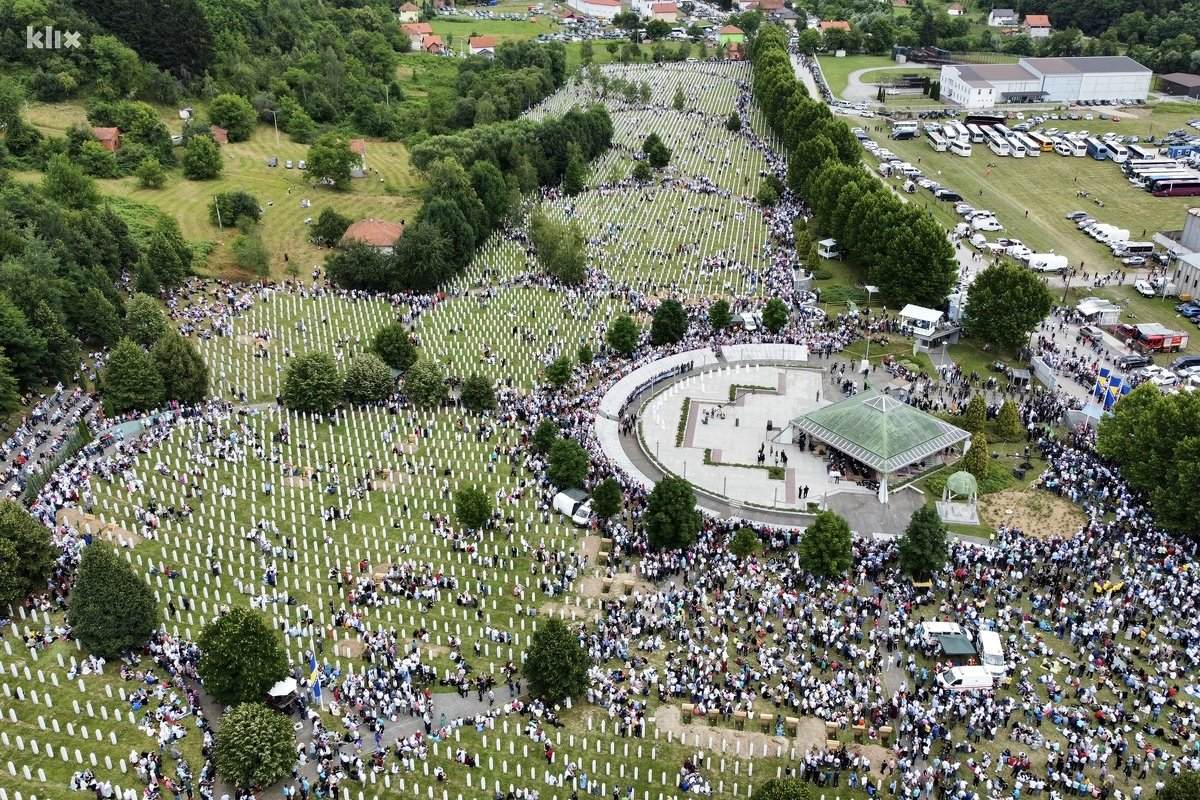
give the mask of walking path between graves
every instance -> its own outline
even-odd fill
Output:
[[[776,754],[781,750],[789,757],[793,750],[799,757],[812,747],[825,748],[828,741],[826,723],[817,717],[799,717],[795,736],[778,736],[760,732],[760,721],[746,722],[744,730],[715,726],[696,719],[686,723],[682,720],[681,709],[677,705],[663,704],[655,712],[655,725],[659,732],[677,737],[686,745],[707,749],[715,753],[750,756]],[[871,762],[871,770],[878,776],[882,764],[895,756],[889,748],[873,743],[850,743],[846,745],[851,751],[864,753]]]

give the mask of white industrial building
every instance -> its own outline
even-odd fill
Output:
[[[940,86],[942,98],[968,109],[984,109],[1008,103],[1052,102],[1057,103],[1074,103],[1085,101],[1130,99],[1144,101],[1149,94],[1152,71],[1126,56],[1099,56],[1090,57],[1022,58],[1015,64],[946,65],[941,69]]]

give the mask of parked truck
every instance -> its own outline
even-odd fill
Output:
[[[1158,323],[1144,323],[1135,325],[1124,324],[1119,326],[1117,330],[1120,337],[1125,340],[1132,346],[1143,352],[1178,352],[1187,346],[1189,338],[1186,332],[1172,330]]]

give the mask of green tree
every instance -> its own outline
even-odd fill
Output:
[[[135,293],[126,304],[124,329],[127,336],[137,343],[145,347],[152,347],[167,330],[167,322],[156,299],[142,293]]]
[[[550,448],[547,474],[551,482],[560,489],[578,488],[582,486],[586,478],[588,470],[588,460],[587,453],[579,443],[572,438],[559,438]]]
[[[487,225],[490,230],[498,227],[508,215],[513,196],[499,168],[490,160],[480,160],[471,165],[469,172],[472,187],[487,213]]]
[[[107,659],[113,659],[146,643],[157,625],[158,610],[153,591],[144,578],[107,543],[98,541],[84,548],[68,603],[67,620],[77,638],[90,652]]]
[[[134,172],[140,188],[149,189],[161,189],[166,181],[166,173],[159,161],[151,156],[147,156],[139,162]]]
[[[574,196],[580,194],[585,187],[587,169],[582,155],[576,145],[570,148],[563,180],[563,191],[568,196]]]
[[[88,208],[95,205],[99,197],[94,181],[77,166],[70,161],[65,154],[52,155],[47,164],[42,186],[45,196],[52,198],[57,202],[69,208],[76,209]]]
[[[24,314],[12,301],[7,294],[0,292],[0,351],[9,357],[12,374],[22,388],[28,390],[39,385],[41,377],[41,368],[47,356],[47,341],[43,334],[31,326]]]
[[[920,507],[914,512],[904,533],[898,541],[898,553],[901,570],[906,574],[917,580],[927,580],[944,567],[948,555],[947,532],[936,509],[928,504]]]
[[[185,405],[198,403],[209,397],[209,368],[193,344],[173,329],[168,329],[152,348],[150,354],[163,381],[164,397],[169,400],[175,400]]]
[[[630,176],[635,180],[641,183],[648,183],[654,180],[654,173],[652,169],[646,161],[640,160],[635,163]]]
[[[185,146],[182,161],[183,175],[190,180],[209,180],[218,177],[222,172],[223,164],[219,146],[211,137],[204,135],[198,135],[190,138]]]
[[[5,608],[16,605],[24,597],[24,588],[21,577],[17,550],[13,543],[4,539],[0,539],[0,608]]]
[[[231,244],[231,250],[239,267],[253,274],[266,277],[269,273],[270,254],[261,235],[257,230],[252,228],[248,231],[237,236]]]
[[[105,410],[111,416],[123,414],[131,410],[150,410],[160,406],[165,396],[163,382],[155,364],[148,353],[144,349],[128,338],[123,338],[110,353],[107,363],[101,373],[99,384]]]
[[[344,382],[344,394],[351,403],[360,404],[377,403],[387,399],[393,388],[392,369],[373,353],[366,352],[356,356],[348,367]]]
[[[971,398],[961,416],[961,421],[964,429],[973,433],[983,431],[986,423],[987,415],[987,406],[982,394],[976,393]]]
[[[329,182],[337,191],[344,191],[349,188],[352,177],[352,168],[359,163],[359,157],[350,150],[349,141],[345,136],[335,133],[326,133],[318,138],[309,148],[307,161],[309,175],[312,180],[320,182]]]
[[[679,301],[672,299],[667,299],[660,303],[654,314],[650,330],[651,344],[658,345],[675,343],[683,339],[687,332],[688,326],[687,312]]]
[[[291,719],[259,702],[241,702],[223,715],[216,737],[214,762],[218,776],[235,786],[245,788],[271,786],[289,774],[296,761],[296,738]]]
[[[560,389],[566,385],[570,380],[572,375],[573,365],[569,355],[564,354],[556,359],[544,368],[544,372],[546,380],[551,386]]]
[[[1200,800],[1200,772],[1186,770],[1167,779],[1162,789],[1157,792],[1155,796],[1156,800]]]
[[[982,431],[976,431],[972,436],[969,449],[961,460],[961,467],[976,477],[981,480],[986,476],[989,465],[988,443],[986,437]]]
[[[399,322],[393,322],[384,326],[377,331],[372,340],[372,349],[384,362],[394,369],[405,371],[417,361],[418,355],[416,346],[409,331]]]
[[[476,413],[495,409],[497,403],[492,381],[478,374],[472,374],[463,381],[460,394],[463,405],[469,410]]]
[[[1049,313],[1053,304],[1053,298],[1039,276],[1030,270],[1011,262],[1004,262],[983,270],[970,285],[967,296],[965,330],[968,335],[1012,352],[1018,351],[1028,343],[1030,334]]]
[[[580,365],[588,365],[592,363],[594,359],[594,353],[590,344],[585,342],[586,343],[581,344],[577,350],[576,359]]]
[[[672,103],[674,110],[679,111],[683,111],[686,105],[687,99],[683,89],[682,85],[677,85],[673,98]]]
[[[786,304],[778,298],[770,298],[765,305],[762,317],[764,327],[772,333],[779,333],[788,324],[790,317],[790,312]]]
[[[427,359],[423,359],[414,363],[406,373],[403,386],[405,394],[413,404],[421,408],[431,409],[439,407],[446,400],[447,392],[444,369],[437,362]]]
[[[627,357],[631,355],[637,347],[640,336],[640,331],[637,324],[628,313],[617,315],[610,324],[606,332],[606,343],[620,354]]]
[[[86,291],[76,315],[76,331],[84,341],[108,347],[117,341],[121,333],[121,321],[113,304],[99,289],[93,286]],[[4,326],[0,324],[0,337],[2,337]]]
[[[544,455],[549,453],[554,443],[558,440],[560,433],[559,425],[553,419],[543,419],[538,424],[535,429],[532,439],[533,447],[535,451]]]
[[[281,395],[284,405],[291,410],[313,414],[328,414],[336,407],[343,393],[344,385],[333,357],[329,353],[313,351],[293,357],[286,366]]]
[[[18,503],[11,500],[0,500],[0,542],[7,543],[15,554],[14,560],[4,559],[7,566],[5,582],[9,594],[0,599],[7,603],[13,603],[35,592],[44,592],[58,553],[51,540],[50,530],[37,521]]]
[[[665,167],[669,164],[671,157],[671,151],[665,145],[657,133],[651,132],[644,141],[642,147],[642,151],[646,156],[650,166],[656,169],[661,169]]]
[[[327,207],[322,210],[317,219],[310,229],[309,236],[311,242],[320,246],[333,247],[337,245],[352,221],[349,217],[342,215],[332,208]]]
[[[201,653],[197,670],[206,690],[222,704],[231,705],[261,700],[273,685],[288,675],[288,661],[280,637],[263,616],[243,607],[235,606],[225,614],[205,626],[197,643]]]
[[[215,194],[208,207],[209,220],[213,225],[229,226],[240,224],[242,219],[247,219],[257,223],[261,217],[261,207],[256,197],[244,191],[232,191]]]
[[[802,567],[818,577],[829,579],[844,576],[849,570],[853,561],[852,538],[848,523],[841,516],[825,510],[817,515],[812,525],[805,529],[800,541],[798,551],[799,561]]]
[[[19,388],[15,377],[12,372],[11,360],[0,350],[0,415],[5,415],[10,413],[18,407],[20,401]]]
[[[726,123],[726,129],[731,132],[738,132],[741,128],[741,122],[740,117],[736,111],[732,111],[729,116]]]
[[[1005,400],[998,414],[997,423],[997,431],[1000,439],[1009,442],[1019,441],[1025,433],[1017,406],[1012,400]]]
[[[97,178],[104,178],[109,179],[119,177],[120,171],[115,154],[96,141],[89,140],[84,143],[75,161],[87,175]]]
[[[701,527],[701,516],[696,506],[695,496],[690,484],[682,478],[666,477],[659,481],[651,492],[648,501],[645,519],[650,547],[657,549],[683,549],[694,543]]]
[[[591,665],[590,659],[579,641],[579,637],[571,632],[561,620],[550,618],[541,624],[533,635],[522,668],[528,683],[531,695],[550,703],[559,703],[570,697],[580,696],[587,688],[587,672]]]
[[[751,528],[743,527],[737,530],[730,540],[729,551],[740,559],[746,558],[761,549],[761,541],[756,533]]]
[[[598,518],[606,520],[618,514],[621,510],[623,499],[623,493],[618,482],[612,478],[606,478],[597,485],[592,494],[592,509]]]
[[[240,142],[249,139],[253,132],[257,117],[253,107],[246,99],[238,95],[226,93],[219,95],[212,100],[209,107],[209,115],[213,123],[226,129],[229,142]]]
[[[477,531],[483,529],[493,514],[493,502],[491,496],[483,489],[473,484],[469,484],[458,487],[454,494],[454,501],[455,515],[460,525],[468,529]]]
[[[759,785],[753,792],[751,800],[809,800],[811,794],[808,783],[798,778],[772,778]]]
[[[577,285],[583,282],[586,276],[586,238],[576,221],[560,222],[551,218],[540,207],[531,214],[529,230],[538,263],[544,271],[564,283]]]

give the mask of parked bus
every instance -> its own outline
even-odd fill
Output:
[[[1124,164],[1122,168],[1126,175],[1132,176],[1145,173],[1151,171],[1175,168],[1181,166],[1180,162],[1174,159],[1159,158],[1139,161],[1131,158]]]
[[[1068,136],[1063,140],[1070,148],[1072,157],[1084,157],[1087,153],[1086,143],[1081,137]]]
[[[972,144],[966,139],[960,139],[952,140],[949,144],[949,151],[957,156],[968,157],[972,154]]]
[[[927,131],[927,138],[929,141],[932,148],[937,152],[945,152],[948,148],[948,144],[944,136],[940,133],[934,130]]]
[[[1054,148],[1054,141],[1050,137],[1038,132],[1027,133],[1027,137],[1036,143],[1042,152],[1051,152]]]
[[[969,129],[959,121],[950,122],[950,127],[954,130],[955,134],[954,138],[956,139],[969,141],[970,137]]]
[[[1096,160],[1106,160],[1108,157],[1108,152],[1107,145],[1096,137],[1088,137],[1086,140],[1086,151],[1089,156]]]
[[[1028,154],[1025,146],[1021,141],[1016,134],[1010,134],[1006,138],[1011,150],[1012,156],[1016,158],[1023,158]]]
[[[1152,194],[1158,197],[1189,196],[1200,196],[1200,177],[1186,177],[1177,179],[1168,179],[1160,182],[1156,182],[1150,190]]]
[[[966,126],[972,143],[982,144],[985,140],[984,132],[978,124],[971,123]]]
[[[1184,178],[1197,176],[1197,172],[1189,168],[1181,167],[1176,167],[1172,168],[1163,168],[1131,176],[1130,180],[1135,181],[1143,188],[1150,189],[1155,182],[1162,180]]]
[[[1024,147],[1028,156],[1032,157],[1036,157],[1040,156],[1042,149],[1040,144],[1033,139],[1030,135],[1017,133],[1013,135]]]
[[[1127,242],[1120,243],[1115,249],[1120,251],[1122,257],[1137,255],[1145,256],[1152,254],[1155,250],[1154,244],[1150,242]]]
[[[1129,159],[1130,162],[1143,161],[1150,161],[1158,158],[1158,150],[1137,145],[1128,145]]]
[[[1108,142],[1106,145],[1110,159],[1115,163],[1122,164],[1128,160],[1129,156],[1128,150],[1126,146],[1113,142]]]
[[[1011,155],[1011,149],[1008,143],[1002,137],[996,136],[990,136],[987,142],[989,148],[993,154],[1003,157]]]

